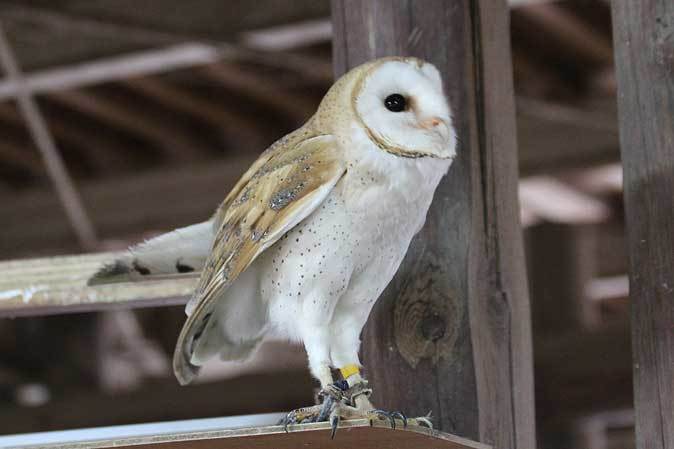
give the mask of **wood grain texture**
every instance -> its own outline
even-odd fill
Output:
[[[108,263],[118,257],[119,253],[100,253],[96,254],[29,259],[0,262],[0,317],[6,317],[54,314],[100,310],[118,307],[141,307],[183,304],[194,290],[198,273],[191,273],[143,282],[118,283],[98,286],[86,286],[87,281],[104,263]]]
[[[410,449],[414,448],[437,449],[491,449],[490,447],[448,434],[411,425],[405,430],[400,429],[394,430],[379,424],[371,427],[367,420],[362,420],[343,421],[335,439],[330,439],[330,424],[326,422],[289,426],[289,432],[285,432],[283,426],[270,426],[155,435],[144,437],[122,438],[92,441],[71,444],[41,445],[40,449],[90,449],[94,448],[143,449],[199,449],[203,448],[236,449],[241,448],[260,449],[265,448],[288,449],[300,447],[310,449],[334,449],[348,447],[367,449]]]
[[[531,280],[532,310],[535,339],[557,335],[565,332],[591,328],[600,324],[600,319],[597,312],[598,308],[588,299],[586,291],[587,286],[597,271],[596,227],[592,225],[573,225],[554,223],[545,223],[526,229],[530,249],[529,258],[529,275]]]
[[[628,239],[630,274],[630,295],[632,302],[632,337],[637,445],[641,449],[674,449],[674,330],[674,72],[674,3],[670,0],[612,1],[620,125],[621,152],[624,174],[624,193]]]
[[[461,145],[451,170],[438,189],[424,229],[412,244],[400,270],[375,307],[364,332],[363,352],[366,374],[375,389],[373,399],[379,407],[405,410],[410,416],[432,412],[437,428],[503,448],[535,448],[530,312],[516,194],[518,173],[507,4],[502,1],[377,1],[332,0],[334,34],[333,47],[336,75],[371,58],[393,55],[414,55],[434,63],[443,75],[446,93],[449,97]]]

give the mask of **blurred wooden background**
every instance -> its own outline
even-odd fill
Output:
[[[174,1],[6,0],[0,3],[0,22],[30,92],[39,105],[86,215],[74,218],[56,192],[63,188],[46,166],[17,104],[20,86],[7,76],[0,83],[0,256],[1,260],[117,249],[172,228],[202,220],[210,214],[245,167],[272,141],[305,122],[332,81],[330,5],[328,1],[201,1],[188,5]],[[510,7],[520,174],[519,189],[531,291],[539,447],[633,448],[632,377],[629,330],[627,269],[610,6],[608,0],[512,1]],[[301,349],[272,341],[248,366],[211,365],[199,385],[180,389],[169,371],[169,357],[184,315],[181,307],[0,320],[0,433],[7,433],[283,410],[310,403],[312,386]]]

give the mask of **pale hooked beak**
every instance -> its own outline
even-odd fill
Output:
[[[419,126],[424,129],[431,130],[442,124],[443,124],[443,120],[437,117],[432,117],[423,120],[419,122]]]
[[[448,140],[450,136],[449,135],[449,128],[446,122],[440,117],[435,116],[418,121],[418,125],[420,128],[438,133],[444,140]]]
[[[416,127],[431,132],[441,139],[441,141],[445,143],[446,149],[433,151],[433,156],[443,159],[453,159],[455,155],[456,136],[455,135],[453,129],[449,123],[440,117],[435,116],[418,120]]]

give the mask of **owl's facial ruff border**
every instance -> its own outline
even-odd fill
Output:
[[[426,152],[417,150],[413,151],[406,150],[387,141],[376,134],[372,130],[364,121],[359,114],[357,108],[357,101],[358,93],[361,92],[364,83],[369,74],[378,68],[384,63],[391,61],[409,62],[414,61],[419,68],[423,65],[423,61],[417,58],[411,57],[390,57],[382,59],[364,72],[357,81],[352,92],[351,99],[351,105],[353,114],[366,132],[369,138],[378,148],[396,156],[414,159],[429,157],[439,159],[453,159],[454,155],[443,157],[431,152]]]

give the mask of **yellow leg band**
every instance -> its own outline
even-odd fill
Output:
[[[352,365],[347,365],[339,369],[344,379],[346,379],[351,376],[355,374],[359,374],[360,371],[358,366],[354,364],[350,364]]]

